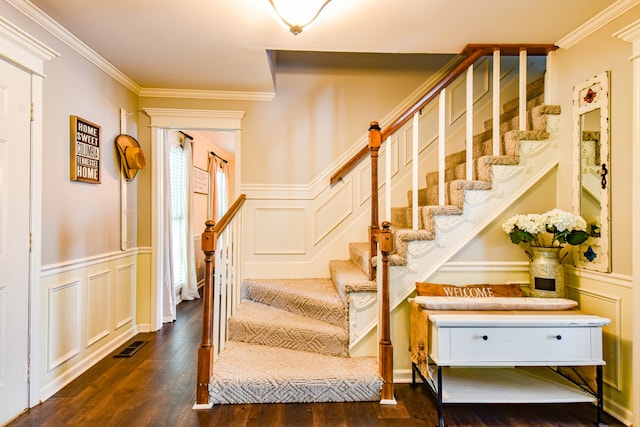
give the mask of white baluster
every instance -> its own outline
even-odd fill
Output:
[[[438,178],[439,176],[438,191],[439,198],[438,205],[445,205],[445,123],[446,109],[445,107],[446,91],[444,87],[439,96],[439,134],[438,157]]]
[[[392,149],[391,136],[388,136],[386,141],[385,158],[385,198],[386,200],[385,217],[389,221],[391,221],[391,163]]]
[[[501,143],[500,138],[500,115],[501,107],[500,102],[501,96],[501,81],[500,77],[501,69],[501,57],[499,49],[493,52],[493,98],[492,129],[493,153],[494,156],[499,156]]]
[[[545,80],[544,101],[545,105],[552,105],[556,104],[556,89],[555,91],[557,81],[555,73],[555,51],[551,51],[547,54],[546,61]]]
[[[526,106],[527,70],[527,53],[524,49],[520,51],[519,72],[519,130],[522,131],[526,130]]]
[[[473,99],[474,101],[473,90],[474,66],[472,65],[467,69],[466,82],[466,180],[473,180]]]
[[[412,228],[416,231],[418,228],[418,174],[419,170],[418,165],[419,129],[419,117],[420,113],[418,110],[413,117],[412,130],[413,135],[412,144]]]

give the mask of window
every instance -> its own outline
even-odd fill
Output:
[[[222,162],[223,167],[217,168],[215,177],[216,181],[216,186],[217,190],[216,194],[217,200],[217,218],[221,218],[225,214],[228,209],[228,195],[227,180],[224,167],[227,166]]]
[[[177,288],[182,287],[186,278],[186,250],[185,246],[186,224],[185,212],[186,188],[184,177],[185,158],[184,151],[180,146],[172,145],[169,152],[170,160],[169,171],[170,175],[171,197],[171,221],[173,268],[173,285]]]

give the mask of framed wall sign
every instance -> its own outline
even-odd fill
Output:
[[[193,167],[192,175],[193,181],[193,190],[195,193],[208,194],[209,192],[209,176],[208,172],[202,169],[196,168],[198,167]]]
[[[70,179],[76,181],[98,184],[100,183],[100,164],[101,158],[100,135],[100,126],[90,122],[77,116],[70,116]]]

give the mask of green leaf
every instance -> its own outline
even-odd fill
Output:
[[[562,244],[566,242],[568,243],[566,239],[570,233],[569,229],[554,235],[554,239],[559,241],[560,244]]]
[[[509,234],[511,239],[512,243],[517,244],[522,243],[526,243],[530,242],[534,240],[534,236],[528,232],[516,229],[515,229]]]
[[[566,242],[571,245],[578,245],[583,243],[588,239],[589,235],[584,231],[580,230],[576,230],[576,231],[571,232],[566,235]]]

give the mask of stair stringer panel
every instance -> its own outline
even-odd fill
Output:
[[[520,163],[516,165],[493,165],[492,170],[492,188],[488,190],[470,190],[466,192],[462,215],[448,216],[436,216],[436,236],[434,240],[425,240],[409,242],[406,266],[390,266],[390,306],[392,311],[406,300],[415,290],[415,282],[425,281],[502,213],[558,165],[559,144],[557,128],[549,123],[550,138],[540,141],[520,140]],[[350,346],[351,350],[371,331],[378,325],[378,303],[376,294],[367,293],[366,295],[351,294],[349,303]],[[378,288],[380,288],[381,275],[378,275]],[[549,121],[559,119],[555,117]]]

